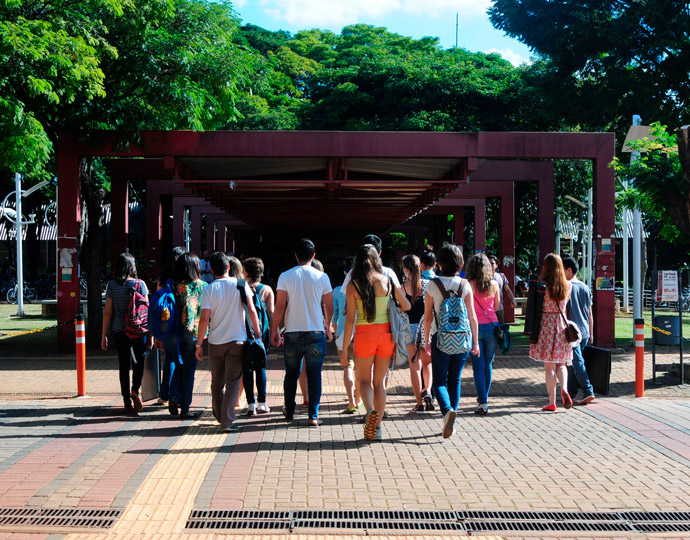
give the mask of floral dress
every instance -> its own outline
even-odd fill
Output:
[[[566,324],[561,314],[561,309],[564,314],[570,295],[570,291],[568,291],[568,295],[564,301],[557,303],[552,299],[547,291],[545,295],[542,312],[538,342],[530,345],[529,357],[536,361],[545,362],[564,363],[568,365],[572,365],[572,347],[565,337],[565,330]]]

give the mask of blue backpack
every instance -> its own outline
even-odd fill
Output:
[[[437,328],[437,339],[436,346],[442,352],[449,354],[463,354],[472,350],[472,339],[467,310],[464,300],[457,293],[462,290],[464,283],[460,285],[458,291],[447,291],[440,278],[434,278],[433,281],[438,287],[443,296],[443,300],[436,318]]]
[[[176,305],[174,292],[171,280],[168,280],[166,284],[152,295],[149,303],[148,314],[148,326],[150,334],[155,338],[161,341],[165,341],[179,333],[180,325],[180,317]]]
[[[270,324],[267,312],[264,304],[260,297],[260,293],[264,286],[263,284],[259,284],[256,289],[252,289],[254,293],[252,298],[259,320],[261,331],[261,339],[265,346],[266,354],[268,354],[270,343]],[[246,299],[244,293],[244,286],[246,281],[242,279],[238,279],[237,287],[240,292],[243,301],[246,305]],[[246,323],[250,326],[248,319]]]

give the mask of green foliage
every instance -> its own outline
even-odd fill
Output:
[[[612,164],[621,182],[621,191],[618,202],[623,208],[639,208],[659,221],[661,225],[660,236],[668,242],[689,241],[690,237],[681,227],[684,204],[688,197],[688,187],[685,183],[678,153],[677,139],[676,135],[668,132],[666,127],[654,122],[650,128],[650,137],[628,144],[632,150],[639,153],[639,157],[627,163],[620,158],[615,158]]]

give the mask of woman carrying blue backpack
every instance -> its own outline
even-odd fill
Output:
[[[439,250],[436,260],[440,275],[429,282],[426,289],[424,319],[424,334],[426,341],[426,349],[432,360],[433,383],[432,388],[443,417],[442,437],[447,439],[455,432],[454,425],[460,398],[461,375],[469,353],[479,355],[478,336],[478,325],[473,303],[472,292],[468,282],[457,275],[464,263],[462,252],[458,246],[446,243]]]

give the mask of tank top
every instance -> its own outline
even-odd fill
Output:
[[[424,300],[423,295],[420,294],[414,304],[412,295],[405,294],[406,298],[407,298],[411,305],[411,309],[407,312],[410,324],[418,324],[421,318],[424,313]]]
[[[478,322],[478,324],[490,324],[497,323],[498,321],[494,308],[494,295],[484,296],[478,292],[474,292],[473,294],[475,306],[475,310]]]
[[[356,325],[388,324],[389,322],[388,307],[390,295],[375,298],[375,306],[376,310],[373,322],[368,322],[365,315],[362,300],[356,299],[357,313]]]

